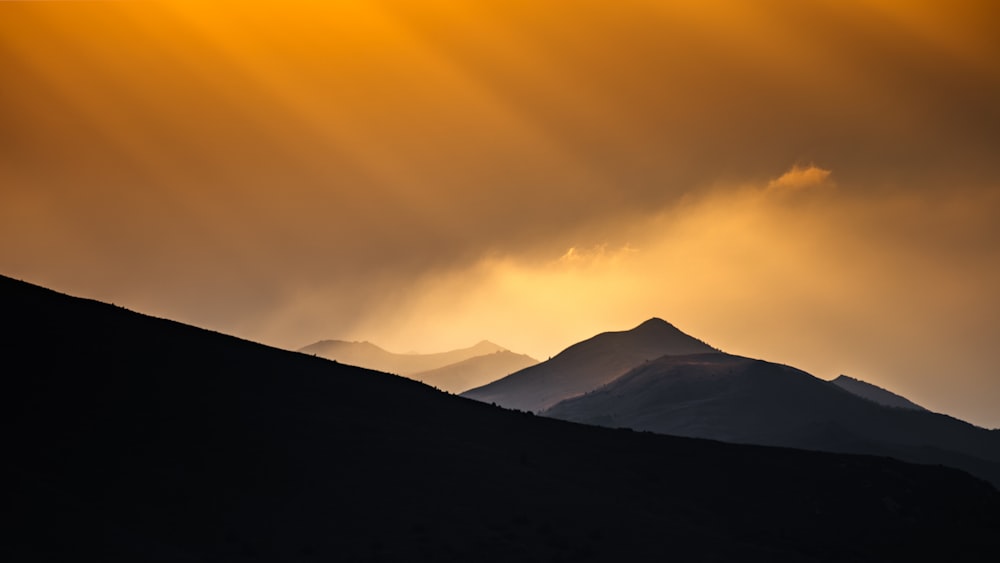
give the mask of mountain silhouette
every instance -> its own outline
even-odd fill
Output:
[[[615,379],[641,363],[669,354],[679,355],[717,351],[710,346],[682,332],[662,319],[652,318],[631,330],[603,333],[569,347],[551,359],[520,371],[492,383],[465,392],[462,396],[514,409],[537,412],[548,408],[565,399],[584,393]]]
[[[370,342],[351,342],[339,340],[321,340],[298,350],[303,353],[315,355],[343,363],[394,374],[408,376],[464,361],[471,358],[496,353],[506,349],[488,341],[482,341],[472,347],[439,353],[421,354],[399,354],[390,352]]]
[[[477,387],[538,363],[539,362],[529,356],[515,353],[508,350],[504,350],[493,353],[477,356],[439,368],[413,374],[410,377],[442,390],[454,393],[459,393]]]
[[[792,447],[816,450],[886,455],[909,461],[949,465],[969,471],[1000,486],[1000,435],[947,416],[922,410],[887,407],[794,368],[764,361],[717,353],[685,356],[667,356],[641,365],[612,382],[582,396],[564,401],[543,412],[546,416],[585,423],[732,442]]]
[[[1000,494],[988,484],[951,468],[907,464],[884,458],[739,445],[585,426],[501,409],[439,392],[419,382],[269,347],[0,277],[0,309],[5,327],[0,418],[7,520],[0,555],[6,561],[383,561],[640,560],[897,561],[932,558],[984,562],[995,557],[1000,526]]]
[[[833,384],[854,394],[885,406],[907,409],[925,411],[926,409],[899,395],[885,389],[864,381],[844,375],[841,375],[830,382]]]

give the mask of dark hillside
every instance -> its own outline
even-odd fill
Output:
[[[0,278],[0,308],[5,325],[2,419],[8,522],[0,554],[5,561],[597,561],[624,560],[909,561],[919,559],[992,560],[1000,546],[1000,498],[989,485],[953,469],[905,464],[888,459],[727,444],[589,427],[507,411],[441,393],[417,382],[292,353]]]

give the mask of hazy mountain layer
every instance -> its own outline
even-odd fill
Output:
[[[844,375],[840,375],[835,379],[830,382],[854,394],[885,406],[922,411],[927,409],[914,403],[908,399],[885,389],[864,381]]]
[[[547,416],[592,424],[727,441],[844,452],[889,455],[909,461],[944,464],[967,470],[1000,486],[1000,435],[942,414],[883,406],[791,367],[724,354],[667,356],[640,366],[616,380],[581,397],[566,400],[543,412]]]
[[[653,318],[629,331],[603,333],[568,348],[549,360],[520,371],[498,381],[466,392],[463,396],[509,408],[534,412],[541,411],[567,398],[584,393],[613,380],[641,363],[658,358],[666,354],[689,354],[716,351],[712,347],[684,333],[661,319]]]
[[[475,357],[499,352],[505,349],[488,341],[482,341],[472,347],[439,353],[423,354],[399,354],[390,352],[369,342],[352,342],[337,340],[323,340],[299,349],[301,353],[311,354],[348,364],[384,372],[407,376],[457,363]]]
[[[906,464],[887,459],[735,445],[582,426],[508,411],[441,393],[417,382],[284,351],[0,278],[0,306],[4,325],[0,438],[4,443],[5,507],[11,517],[0,552],[6,561],[544,561],[677,560],[876,561],[925,559],[991,561],[999,547],[1000,495],[988,485],[952,469]]]
[[[530,366],[535,365],[538,361],[526,355],[519,354],[506,350],[478,356],[439,368],[414,374],[409,377],[448,392],[459,393],[483,385]]]

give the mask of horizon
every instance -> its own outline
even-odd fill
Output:
[[[339,342],[344,342],[352,344],[369,344],[381,349],[392,354],[401,355],[429,355],[473,348],[481,344],[492,344],[512,353],[519,354],[524,354],[516,350],[512,350],[488,339],[481,340],[473,344],[466,346],[460,346],[452,349],[448,349],[417,351],[414,350],[402,352],[387,349],[381,346],[377,343],[366,340],[357,341],[353,341],[338,339],[327,339],[317,341],[311,344],[334,341]],[[674,326],[667,321],[659,317],[652,317],[629,329],[604,331],[593,335],[579,342],[575,342],[561,349],[556,353],[542,359],[536,357],[532,357],[541,363],[551,359],[565,351],[574,345],[604,333],[615,332],[629,332],[643,325],[652,321],[659,321],[671,326]],[[825,378],[819,377],[819,379],[832,383],[836,379],[846,378],[846,379],[864,384],[872,385],[877,389],[887,391],[891,394],[908,401],[908,397],[903,396],[895,393],[890,389],[886,389],[860,378],[854,377],[847,374],[840,374],[830,378]],[[989,429],[1000,430],[1000,427],[992,427],[980,425],[965,419],[961,419],[982,428]],[[772,363],[782,365],[788,365],[778,362],[771,362],[766,358],[755,358],[751,356],[746,356],[747,358],[763,360]],[[729,353],[723,350],[718,350],[720,353],[736,357],[740,356],[738,355]],[[295,352],[301,352],[301,350],[289,348],[284,350]],[[683,333],[694,339],[701,340],[693,335]],[[411,376],[400,376],[396,373],[397,377],[412,378]],[[938,413],[953,416],[951,413],[940,412]],[[145,315],[142,311],[133,311],[133,312]],[[80,297],[86,299],[90,299],[84,296],[70,296],[73,297]],[[358,363],[358,367],[365,367],[367,366]],[[27,280],[17,280],[23,282],[32,283]],[[104,303],[113,306],[118,306],[112,303]],[[349,361],[345,363],[352,365]],[[931,412],[938,412],[932,409]],[[302,349],[309,345],[301,347]],[[267,343],[258,343],[263,344],[267,345]],[[795,368],[797,366],[789,366]],[[919,408],[924,409],[920,405]]]
[[[600,332],[628,330],[655,316],[727,353],[791,365],[826,380],[845,374],[898,393],[916,403],[987,428],[1000,428],[1000,375],[995,350],[1000,334],[1000,108],[1000,5],[988,0],[819,2],[772,0],[739,6],[719,0],[670,3],[488,0],[471,5],[456,1],[355,0],[337,3],[3,2],[0,14],[0,273],[56,290],[291,350],[325,339],[372,342],[388,350],[430,352],[467,347],[483,339],[542,361]]]

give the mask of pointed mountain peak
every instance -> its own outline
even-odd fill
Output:
[[[663,343],[670,342],[674,345],[691,345],[704,348],[703,350],[691,350],[691,353],[719,351],[704,342],[682,331],[672,324],[658,317],[652,317],[634,328],[619,334],[626,338],[637,339],[646,341]]]
[[[639,325],[633,329],[634,331],[651,329],[676,328],[670,323],[658,317],[652,317]]]
[[[472,350],[481,351],[484,353],[491,353],[495,352],[506,351],[507,349],[488,340],[482,340],[470,348]]]

